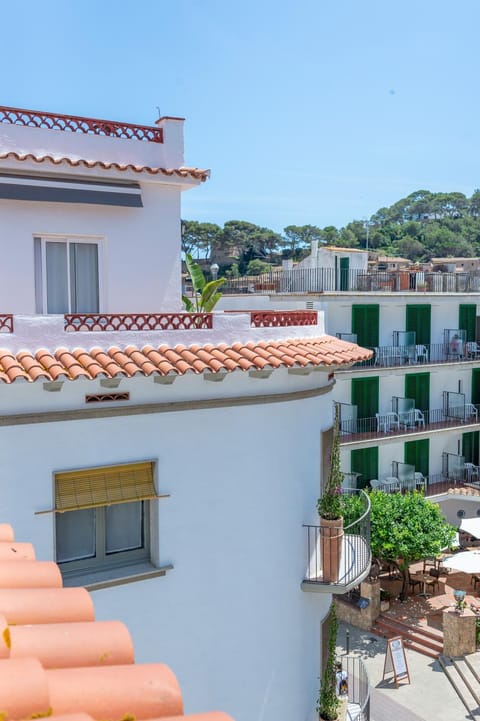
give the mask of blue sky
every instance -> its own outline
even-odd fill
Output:
[[[247,220],[279,230],[289,224],[341,225],[363,218],[421,187],[434,191],[461,191],[469,195],[480,185],[478,28],[480,24],[479,0],[390,0],[206,0],[80,1],[24,0],[16,3],[2,3],[2,58],[0,103],[7,105],[150,124],[157,118],[157,105],[163,114],[185,116],[186,164],[212,168],[211,181],[183,195],[183,217],[220,223],[230,219]]]

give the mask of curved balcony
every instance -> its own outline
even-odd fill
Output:
[[[304,525],[306,536],[306,566],[305,575],[301,585],[303,591],[343,594],[357,586],[369,573],[371,561],[370,538],[370,500],[368,496],[363,490],[351,489],[343,489],[344,494],[357,497],[358,517],[343,528],[343,535],[341,542],[340,560],[337,580],[333,581],[324,572],[324,566],[335,564],[335,559],[327,557],[334,552],[326,549],[326,545],[322,538],[322,533],[320,525]]]
[[[366,666],[361,657],[347,654],[342,656],[338,659],[342,664],[342,670],[347,671],[348,683],[348,696],[347,719],[355,719],[355,721],[370,721],[370,682]]]

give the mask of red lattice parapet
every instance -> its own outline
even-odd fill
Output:
[[[163,314],[64,314],[64,331],[142,331],[211,329],[213,325],[211,313],[167,313]]]
[[[163,143],[163,129],[158,127],[139,125],[113,121],[52,113],[0,106],[0,122],[9,124],[51,129],[127,139],[133,139],[158,143]]]
[[[12,314],[0,314],[0,333],[12,333],[14,329],[13,316]]]
[[[309,311],[255,311],[251,312],[251,325],[254,327],[277,327],[298,326],[317,325],[317,311],[307,310]]]

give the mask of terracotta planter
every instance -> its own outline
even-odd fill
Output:
[[[323,582],[338,583],[342,547],[343,533],[343,518],[332,520],[328,520],[320,517],[320,535],[321,553],[323,576]]]

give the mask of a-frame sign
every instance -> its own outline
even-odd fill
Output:
[[[403,641],[402,637],[400,636],[387,639],[387,645],[384,665],[383,680],[385,680],[386,673],[387,674],[393,673],[395,684],[398,688],[398,682],[405,680],[410,684],[410,679]]]

